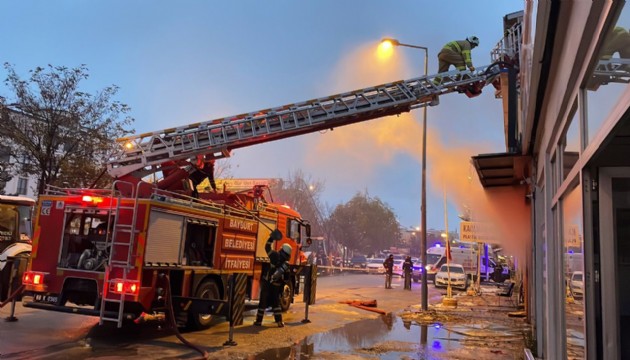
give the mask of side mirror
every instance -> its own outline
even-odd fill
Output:
[[[307,238],[310,238],[311,236],[311,226],[310,224],[306,224],[305,226],[306,228],[306,232]]]
[[[309,247],[312,243],[312,239],[309,237],[307,237],[306,242],[308,246],[309,244]]]

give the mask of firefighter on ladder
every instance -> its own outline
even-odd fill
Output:
[[[282,311],[280,301],[285,281],[285,276],[289,274],[289,269],[288,260],[290,259],[292,248],[289,244],[283,244],[280,251],[274,251],[271,246],[273,241],[277,241],[282,239],[282,235],[280,231],[276,229],[271,233],[269,238],[265,245],[265,249],[270,260],[270,264],[264,264],[261,276],[261,286],[258,309],[254,326],[261,326],[265,311],[268,305],[272,307],[275,321],[278,327],[284,327],[282,316]]]
[[[458,71],[464,71],[467,67],[470,71],[474,71],[475,69],[472,62],[471,50],[479,45],[479,39],[475,36],[471,36],[463,40],[457,40],[447,43],[441,50],[438,55],[439,66],[438,73],[447,72],[451,65],[455,66]]]

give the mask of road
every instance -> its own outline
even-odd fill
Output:
[[[305,324],[305,304],[299,298],[284,316],[286,327],[277,329],[271,315],[267,314],[261,327],[253,327],[254,311],[246,311],[244,324],[233,329],[232,339],[237,346],[223,346],[230,337],[228,323],[219,318],[213,327],[205,331],[183,334],[184,338],[201,350],[207,352],[210,359],[247,359],[268,349],[288,347],[311,335],[326,332],[357,321],[377,318],[382,315],[340,303],[345,300],[377,300],[378,308],[388,312],[398,312],[411,306],[418,306],[421,301],[421,283],[413,283],[411,291],[404,291],[402,281],[398,276],[393,279],[393,289],[384,289],[384,279],[382,275],[349,273],[342,275],[318,278],[316,305],[309,306],[308,318],[311,322]],[[199,352],[182,344],[174,334],[172,330],[155,325],[118,329],[111,323],[99,327],[97,318],[79,315],[67,314],[24,308],[18,304],[16,315],[20,321],[14,322],[0,322],[0,359],[81,359],[103,357],[110,359],[124,358],[129,359],[187,359],[200,358]],[[429,303],[441,302],[442,294],[429,284]],[[10,310],[6,307],[0,310],[0,317],[5,318]]]

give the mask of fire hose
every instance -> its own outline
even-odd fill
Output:
[[[172,300],[171,295],[170,282],[170,278],[165,274],[160,274],[160,277],[165,280],[165,304],[167,311],[167,317],[169,325],[173,328],[176,336],[183,344],[200,353],[203,359],[208,359],[210,354],[199,347],[193,344],[184,338],[179,331],[175,319]]]

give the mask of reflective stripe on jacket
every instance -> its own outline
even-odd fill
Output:
[[[466,39],[461,41],[452,41],[446,44],[443,49],[447,49],[454,52],[459,54],[463,56],[464,61],[469,68],[473,66],[471,56],[471,52],[472,48],[470,43]]]

